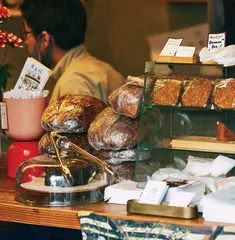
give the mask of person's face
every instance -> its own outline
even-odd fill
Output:
[[[28,48],[29,53],[32,54],[33,52],[34,47],[36,43],[36,38],[34,36],[32,29],[28,26],[26,22],[24,21],[23,39]]]

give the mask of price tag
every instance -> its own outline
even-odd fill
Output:
[[[194,53],[196,48],[195,47],[185,46],[180,46],[177,48],[176,55],[174,56],[181,57],[193,57]]]
[[[145,188],[139,200],[139,203],[154,204],[160,204],[166,193],[169,186],[165,183],[167,182],[162,182],[149,180],[147,183]]]
[[[7,111],[6,102],[2,102],[0,103],[1,119],[1,129],[5,130],[8,129],[7,113]]]
[[[222,33],[213,34],[209,34],[208,37],[208,48],[209,50],[213,50],[219,48],[225,47],[225,32]]]
[[[162,56],[174,56],[176,52],[178,47],[179,47],[183,40],[183,38],[179,39],[169,38],[159,55]]]

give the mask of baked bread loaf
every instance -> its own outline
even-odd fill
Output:
[[[68,138],[68,140],[82,148],[88,152],[90,152],[91,153],[93,149],[89,144],[86,133],[74,134],[66,134],[62,133],[61,136],[64,136]],[[39,142],[38,147],[40,152],[43,153],[55,155],[55,150],[48,133],[47,133],[43,135]]]
[[[137,160],[137,149],[135,148],[131,149],[127,149],[116,151],[109,150],[105,150],[93,151],[93,153],[92,154],[98,158],[112,165],[116,165],[124,162],[135,161]],[[149,151],[140,151],[138,157],[138,161],[143,160],[150,158],[151,154],[151,152]]]
[[[104,102],[97,98],[89,95],[79,94],[67,94],[62,96],[59,100],[54,102],[47,107],[44,112],[41,121],[42,127],[47,131],[53,131],[61,133],[79,133],[86,132],[91,122],[93,121],[97,114],[101,112],[106,106]]]
[[[155,84],[152,96],[152,101],[154,104],[161,105],[168,105],[173,106],[177,105],[181,91],[182,87],[182,80],[174,79],[175,78],[171,79],[157,79],[157,80]]]
[[[185,84],[184,91],[182,97],[181,102],[183,106],[194,107],[206,107],[208,104],[211,97],[212,92],[214,85],[213,81],[209,79],[205,78],[197,78],[199,79],[194,79],[190,81],[189,81]]]
[[[89,143],[94,149],[99,150],[103,149],[106,150],[112,150],[131,149],[137,144],[138,136],[139,123],[139,119],[132,119],[125,116],[119,115],[112,111],[111,107],[108,107],[100,113],[91,124],[88,131],[88,139]],[[142,135],[144,138],[147,134],[147,129],[145,134],[144,132]]]
[[[235,109],[235,79],[225,79],[217,81],[213,93],[213,102],[216,107],[220,109]]]
[[[144,76],[137,77],[129,76],[127,78],[128,82],[119,88],[113,91],[108,97],[108,101],[113,111],[118,114],[133,118],[137,118],[139,116],[140,112],[141,101],[143,93],[144,83]],[[145,90],[146,96],[150,96],[155,82],[156,78],[152,76],[148,76],[146,80]]]
[[[113,168],[118,174],[120,178],[127,180],[134,180],[135,172],[135,162],[124,162],[113,166]]]

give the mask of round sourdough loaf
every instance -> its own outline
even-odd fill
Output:
[[[88,129],[90,124],[94,119],[102,110],[106,108],[106,104],[98,98],[89,95],[79,94],[67,94],[62,96],[59,100],[51,103],[45,110],[42,117],[41,122],[43,128],[47,131],[53,131],[61,133],[79,133],[86,132]]]

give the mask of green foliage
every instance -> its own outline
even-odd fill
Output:
[[[8,63],[4,65],[0,65],[0,91],[3,91],[1,90],[5,91],[7,86],[7,81],[9,77],[13,77],[12,76],[10,73],[11,68],[12,70],[12,65]]]

